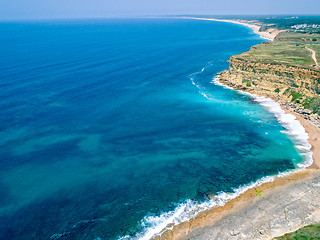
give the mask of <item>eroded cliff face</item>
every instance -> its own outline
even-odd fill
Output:
[[[220,74],[219,81],[236,89],[242,90],[261,96],[268,97],[280,103],[283,107],[294,111],[303,115],[305,119],[308,119],[312,122],[320,127],[319,107],[320,97],[320,71],[277,63],[267,63],[251,61],[235,57],[231,57],[230,62],[230,69]]]
[[[230,57],[230,68],[221,74],[220,81],[235,85],[234,87],[253,92],[259,95],[267,96],[277,100],[281,99],[290,100],[292,99],[291,92],[294,91],[308,97],[320,97],[320,72],[315,70],[296,67],[297,66],[288,66],[282,63],[270,63],[256,62],[234,57]]]

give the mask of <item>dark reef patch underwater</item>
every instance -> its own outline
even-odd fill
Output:
[[[211,83],[217,72],[227,69],[229,56],[248,50],[253,45],[261,43],[262,39],[246,27],[228,23],[175,19],[111,19],[106,20],[27,22],[0,23],[0,111],[0,239],[115,239],[121,236],[141,238],[145,237],[170,218],[174,221],[185,220],[197,211],[196,205],[206,204],[209,194],[230,191],[265,176],[295,168],[302,158],[297,152],[292,141],[282,132],[284,128],[278,123],[276,118],[250,97]]]

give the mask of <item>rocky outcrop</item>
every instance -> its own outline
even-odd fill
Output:
[[[314,114],[314,111],[306,108],[308,99],[318,99],[320,96],[320,71],[294,66],[287,65],[284,63],[271,63],[259,61],[245,60],[247,59],[235,56],[229,59],[230,69],[220,74],[219,81],[234,88],[252,93],[261,96],[265,96],[281,103],[285,108],[289,108],[305,116],[305,118],[310,120],[320,126],[320,119],[318,114]]]
[[[294,66],[287,65],[283,63],[267,63],[251,61],[234,57],[230,57],[230,66],[229,70],[221,74],[221,78],[224,78],[233,83],[239,85],[249,88],[253,88],[257,91],[269,92],[267,94],[278,98],[280,94],[286,95],[285,90],[290,89],[307,96],[312,97],[319,96],[320,92],[320,72],[315,70],[302,68]],[[288,95],[286,99],[290,98]],[[284,98],[281,95],[280,98]]]
[[[269,240],[274,237],[283,235],[285,233],[295,231],[303,226],[320,222],[320,204],[319,200],[320,188],[320,177],[318,173],[315,178],[308,178],[298,182],[274,188],[272,192],[264,192],[263,197],[255,197],[247,200],[246,206],[242,207],[237,205],[238,209],[232,214],[227,215],[216,221],[211,225],[200,227],[190,232],[188,236],[180,239],[187,240],[199,240],[218,239],[241,240]],[[179,239],[176,237],[165,237],[161,239]]]

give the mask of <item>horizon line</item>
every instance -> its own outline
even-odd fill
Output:
[[[60,20],[92,20],[115,19],[119,19],[142,18],[159,18],[164,17],[162,18],[190,16],[223,17],[244,17],[248,16],[253,17],[269,17],[279,17],[283,16],[300,17],[320,17],[320,14],[170,14],[152,15],[146,14],[144,15],[132,15],[110,16],[100,16],[94,17],[92,16],[88,17],[82,16],[84,17],[65,17],[67,16],[59,17],[53,17],[41,18],[43,17],[35,18],[27,18],[29,17],[23,18],[5,18],[1,19],[0,17],[0,22],[6,22],[11,21],[15,22],[22,21],[37,21]]]

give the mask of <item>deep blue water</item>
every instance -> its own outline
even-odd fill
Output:
[[[249,97],[210,83],[216,73],[228,68],[228,60],[231,55],[238,54],[263,41],[248,28],[230,23],[174,19],[117,19],[111,20],[62,21],[0,23],[0,204],[0,239],[51,239],[112,239],[126,235],[133,236],[143,228],[140,221],[146,216],[156,216],[173,209],[188,199],[198,202],[206,201],[208,195],[224,191],[228,192],[241,185],[295,167],[296,163],[302,160],[285,134],[281,133],[282,127],[273,116]]]

